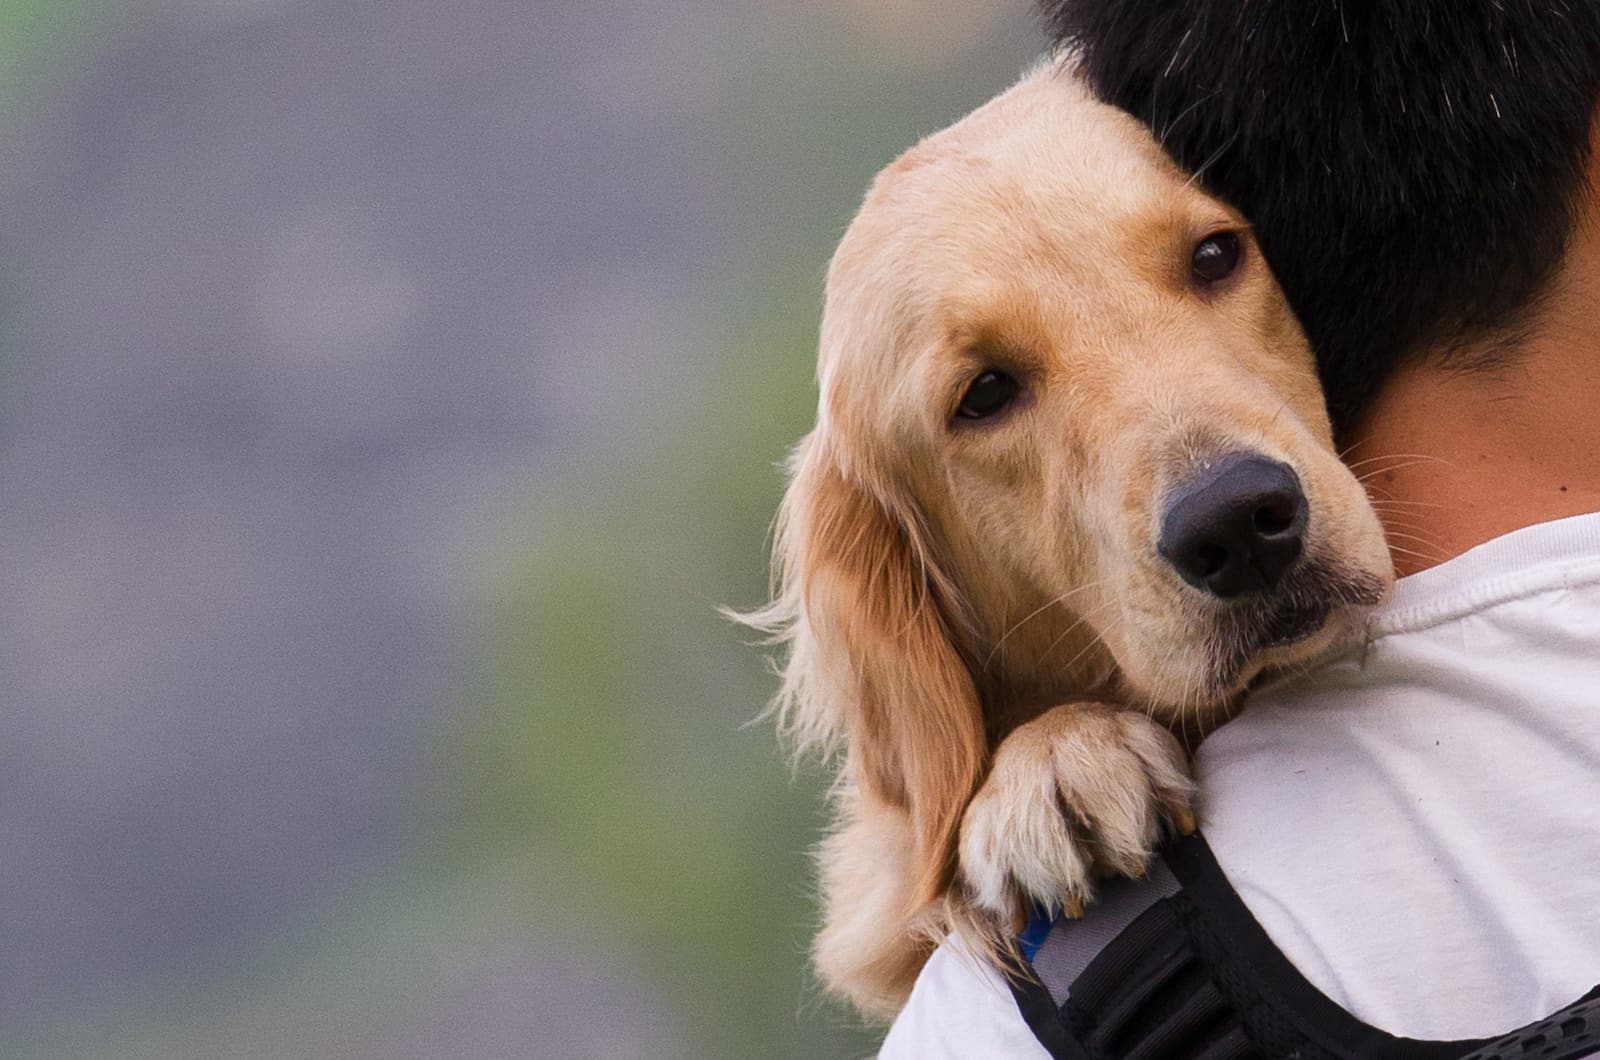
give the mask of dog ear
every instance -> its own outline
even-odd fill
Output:
[[[913,909],[937,897],[950,882],[961,816],[980,779],[986,750],[981,706],[973,678],[952,637],[959,599],[937,567],[917,511],[883,499],[888,490],[874,490],[849,470],[819,429],[801,443],[792,462],[793,477],[781,511],[775,551],[781,586],[775,606],[784,615],[767,625],[791,646],[778,703],[780,725],[803,748],[846,746],[846,779],[857,796],[901,811],[908,819],[915,852]]]

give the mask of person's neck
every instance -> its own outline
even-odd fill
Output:
[[[1600,202],[1590,201],[1560,269],[1518,341],[1497,343],[1493,353],[1501,368],[1465,370],[1447,365],[1472,363],[1474,350],[1458,350],[1447,359],[1423,350],[1392,376],[1348,436],[1347,460],[1367,485],[1387,532],[1397,572],[1403,576],[1436,565],[1490,539],[1530,525],[1577,514],[1600,512]]]

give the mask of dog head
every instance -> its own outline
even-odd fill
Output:
[[[1128,702],[1175,720],[1224,705],[1263,671],[1307,661],[1356,628],[1361,608],[1378,602],[1393,579],[1382,531],[1361,485],[1337,457],[1308,345],[1241,218],[1179,170],[1135,119],[1091,99],[1069,66],[1052,63],[948,130],[925,140],[881,173],[833,258],[819,349],[819,422],[795,453],[778,546],[791,651],[785,689],[787,708],[803,737],[847,736],[850,777],[869,796],[906,811],[920,836],[927,895],[940,886],[953,834],[993,736],[1043,708],[1078,698]]]

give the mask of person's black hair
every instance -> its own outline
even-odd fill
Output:
[[[1096,93],[1149,124],[1175,159],[1250,218],[1265,254],[1313,343],[1336,426],[1349,426],[1400,360],[1424,343],[1449,348],[1469,339],[1513,334],[1560,261],[1575,222],[1600,92],[1600,0],[1041,0],[1055,39],[1077,50]]]

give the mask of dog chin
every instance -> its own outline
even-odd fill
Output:
[[[1306,665],[1342,645],[1361,632],[1366,614],[1389,594],[1388,578],[1334,564],[1305,563],[1296,569],[1276,593],[1233,608],[1218,617],[1212,684],[1226,695],[1240,693],[1261,675]]]
[[[1296,567],[1275,593],[1246,601],[1218,602],[1186,623],[1186,631],[1204,630],[1200,637],[1176,651],[1144,653],[1144,658],[1164,658],[1166,666],[1154,672],[1134,664],[1122,666],[1122,691],[1129,701],[1176,715],[1204,715],[1215,710],[1230,711],[1240,695],[1264,675],[1308,665],[1357,638],[1364,628],[1366,615],[1389,594],[1390,578],[1337,564],[1319,564],[1307,561]]]

